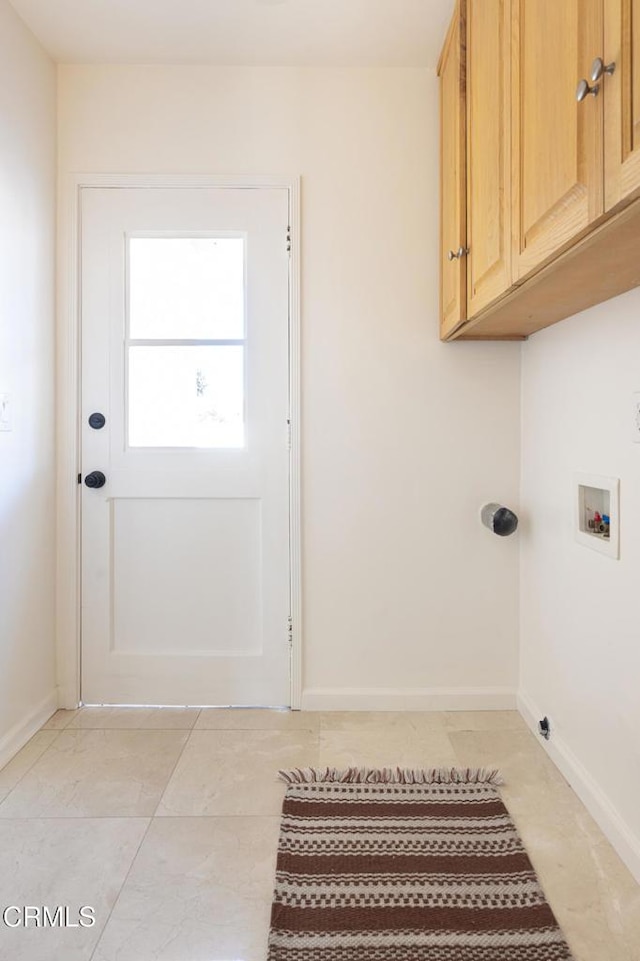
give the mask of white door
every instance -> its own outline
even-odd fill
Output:
[[[103,188],[82,190],[81,252],[82,386],[82,698],[85,703],[150,704],[289,705],[289,550],[288,191],[280,188]]]

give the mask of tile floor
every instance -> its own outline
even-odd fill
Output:
[[[326,714],[247,710],[131,709],[86,708],[76,712],[58,712],[0,773],[0,905],[94,906],[97,924],[90,928],[0,928],[0,959],[8,961],[264,961],[283,786],[275,778],[278,767],[317,765],[500,766],[507,781],[502,791],[577,961],[640,961],[640,889],[516,712],[373,714]]]

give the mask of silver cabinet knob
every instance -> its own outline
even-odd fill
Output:
[[[595,83],[601,79],[604,74],[611,75],[615,72],[616,65],[614,61],[605,66],[603,59],[598,57],[592,62],[590,75],[592,83]]]
[[[449,250],[448,255],[449,261],[458,260],[464,256],[469,253],[469,248],[462,247],[461,245],[457,251]]]
[[[577,102],[581,102],[585,100],[587,96],[591,95],[593,96],[597,96],[601,85],[597,84],[591,87],[586,79],[581,79],[577,85],[576,94],[576,98]]]

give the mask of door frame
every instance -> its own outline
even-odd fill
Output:
[[[291,622],[290,694],[292,710],[300,710],[302,689],[301,485],[300,284],[300,178],[296,176],[230,176],[198,174],[73,173],[61,184],[58,232],[58,283],[56,373],[56,435],[57,463],[56,521],[57,525],[56,558],[56,651],[58,707],[72,710],[80,704],[81,662],[81,508],[78,478],[80,470],[80,417],[81,413],[80,380],[81,202],[82,190],[94,188],[225,188],[248,189],[280,188],[288,191],[290,236],[289,289],[289,379],[290,469],[289,514]]]

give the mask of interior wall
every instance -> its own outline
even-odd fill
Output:
[[[56,72],[53,64],[6,0],[0,2],[0,394],[10,393],[13,430],[0,432],[0,766],[55,708],[54,639],[54,533],[55,509],[54,400],[54,260],[56,131]]]
[[[433,71],[414,69],[269,69],[172,66],[61,66],[59,73],[59,155],[62,184],[70,171],[302,175],[302,306],[304,707],[501,707],[515,704],[518,637],[518,542],[491,536],[479,523],[480,505],[492,499],[519,507],[520,346],[507,343],[441,345],[437,336],[438,284],[437,82]]]
[[[531,721],[547,713],[553,726],[549,749],[640,879],[640,699],[637,692],[640,675],[640,618],[635,604],[640,566],[640,444],[632,443],[633,393],[640,390],[640,290],[635,290],[534,335],[523,347],[522,497],[526,518],[521,541],[522,624],[521,681],[524,707]],[[574,538],[574,472],[612,476],[620,478],[620,560],[614,560],[578,544]]]

